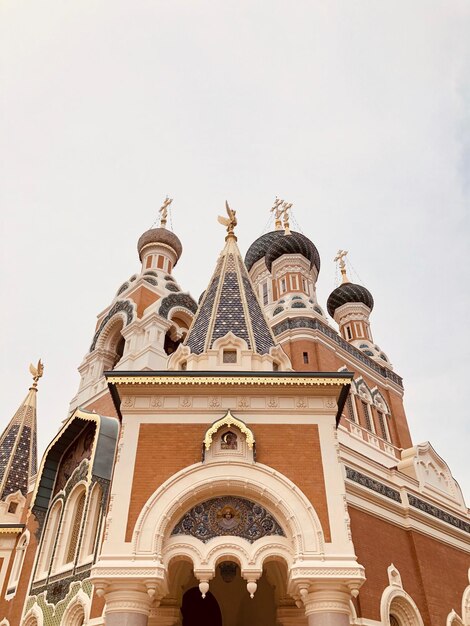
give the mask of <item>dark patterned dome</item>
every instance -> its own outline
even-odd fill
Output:
[[[265,259],[266,265],[271,272],[273,262],[285,254],[300,254],[310,261],[310,267],[315,266],[318,272],[320,269],[320,257],[318,251],[313,243],[303,234],[296,232],[292,232],[288,235],[285,235],[273,241],[266,254]]]
[[[258,238],[249,248],[245,258],[245,264],[248,270],[260,259],[265,257],[266,265],[271,272],[273,262],[285,254],[300,254],[310,261],[310,267],[315,266],[318,272],[320,269],[320,257],[318,251],[315,246],[305,235],[293,231],[287,235],[281,230],[277,230],[265,234]]]
[[[137,245],[140,261],[142,257],[141,253],[144,246],[151,243],[161,243],[167,245],[173,249],[177,257],[175,264],[182,254],[182,245],[178,237],[172,232],[164,228],[154,228],[156,229],[151,229],[143,233],[139,239]]]
[[[372,311],[374,304],[373,298],[370,292],[364,287],[360,285],[348,282],[342,284],[333,291],[330,295],[327,302],[327,309],[331,317],[334,317],[335,311],[341,306],[347,303],[363,303]]]
[[[268,249],[274,241],[284,236],[284,231],[278,230],[266,233],[253,242],[246,253],[245,260],[245,265],[249,272],[255,263],[266,255]]]

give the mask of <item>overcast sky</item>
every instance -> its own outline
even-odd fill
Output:
[[[463,0],[351,1],[157,1],[83,0],[72,2],[5,0],[0,5],[1,99],[1,289],[1,429],[6,425],[30,386],[29,363],[42,357],[46,365],[38,397],[39,445],[41,453],[65,417],[79,382],[77,369],[93,338],[96,315],[109,304],[120,284],[139,269],[136,240],[153,222],[165,194],[173,196],[173,225],[185,248],[174,274],[183,288],[197,298],[208,282],[225,235],[216,218],[227,198],[238,213],[241,253],[264,231],[275,194],[293,202],[294,214],[303,231],[317,244],[322,260],[317,292],[322,307],[335,285],[334,256],[338,248],[348,249],[353,267],[376,301],[371,320],[375,342],[386,352],[405,383],[405,404],[414,442],[430,441],[448,463],[470,501],[468,376],[470,285],[469,254],[470,108],[470,3]]]

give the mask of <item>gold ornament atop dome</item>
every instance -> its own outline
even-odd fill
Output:
[[[32,388],[36,390],[38,381],[43,375],[44,370],[44,366],[41,360],[40,358],[36,366],[30,363],[29,370],[33,377],[33,383]]]
[[[292,203],[280,199],[276,196],[273,206],[270,211],[275,214],[275,230],[280,230],[284,229],[286,235],[290,234],[289,211],[292,207]]]
[[[162,228],[166,228],[167,219],[168,213],[168,208],[171,204],[173,200],[166,196],[165,200],[164,200],[163,204],[159,210],[160,216],[160,227]]]
[[[334,262],[337,262],[341,272],[342,276],[342,284],[349,283],[350,281],[348,277],[347,278],[345,258],[349,251],[341,250],[342,249],[338,250],[337,254],[334,259]]]
[[[230,208],[227,200],[225,203],[225,205],[228,218],[222,216],[218,216],[218,220],[220,224],[226,226],[227,230],[227,234],[226,239],[231,238],[237,239],[234,233],[234,230],[237,225],[236,211]]]

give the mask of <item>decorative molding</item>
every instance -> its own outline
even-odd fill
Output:
[[[126,326],[132,322],[134,315],[134,311],[135,305],[129,300],[120,300],[113,305],[102,321],[94,336],[89,352],[93,352],[95,350],[98,339],[101,333],[104,329],[113,316],[119,313],[124,313],[126,318]]]
[[[308,377],[299,377],[291,376],[287,377],[267,376],[241,376],[237,375],[229,376],[186,376],[182,375],[174,376],[127,376],[112,372],[106,375],[109,383],[116,384],[147,385],[162,386],[224,386],[233,387],[234,385],[255,386],[297,387],[314,387],[331,386],[338,387],[351,384],[350,378]]]
[[[402,503],[400,492],[353,469],[349,467],[345,466],[346,474],[347,478],[365,487],[397,502],[401,504]]]
[[[361,362],[382,376],[391,380],[400,387],[403,388],[403,382],[401,377],[394,372],[380,365],[366,355],[360,350],[347,342],[334,330],[325,324],[317,318],[301,317],[287,318],[272,327],[273,332],[276,337],[286,331],[301,328],[305,328],[318,331],[327,336],[340,346],[344,350]]]
[[[416,497],[409,493],[407,493],[408,500],[410,505],[434,517],[467,533],[470,533],[470,523],[458,518],[431,504]]]
[[[211,427],[206,432],[204,439],[204,446],[207,451],[211,446],[213,437],[221,427],[226,426],[228,427],[235,426],[245,435],[247,444],[249,449],[253,448],[255,442],[253,433],[242,421],[233,416],[229,409],[225,416],[213,423]]]

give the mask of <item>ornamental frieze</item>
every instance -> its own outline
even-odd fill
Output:
[[[204,543],[215,537],[229,535],[242,537],[252,543],[261,537],[273,535],[285,536],[285,533],[277,521],[264,507],[247,499],[233,496],[224,496],[210,499],[193,507],[178,523],[172,531],[171,535],[188,535],[196,537]]]

